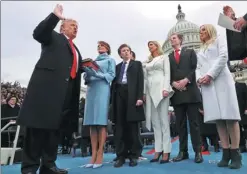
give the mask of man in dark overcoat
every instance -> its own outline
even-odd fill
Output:
[[[71,132],[77,132],[78,128],[79,104],[81,77],[81,71],[79,66],[82,59],[79,51],[72,41],[76,36],[78,27],[77,22],[71,19],[65,19],[63,16],[63,9],[61,5],[57,5],[52,13],[42,21],[38,25],[34,30],[33,34],[33,38],[41,44],[41,55],[35,67],[29,82],[25,98],[23,104],[19,113],[18,124],[25,126],[26,130],[23,151],[23,158],[21,168],[21,174],[35,174],[40,166],[40,174],[47,174],[51,173],[56,174],[65,174],[69,172],[66,170],[60,169],[56,166],[55,162],[57,158],[57,151],[61,126],[66,122],[70,124]],[[61,19],[62,23],[60,29],[60,33],[53,30]]]
[[[123,60],[123,61],[116,66],[116,76],[112,83],[112,97],[111,102],[112,108],[112,122],[115,123],[115,130],[114,134],[116,149],[117,160],[114,165],[114,167],[121,167],[125,162],[125,157],[129,157],[130,161],[129,166],[137,166],[137,160],[140,154],[142,148],[142,144],[140,140],[140,122],[145,120],[143,105],[143,95],[144,79],[142,65],[140,61],[131,60],[131,49],[127,44],[123,44],[118,48],[118,53]]]
[[[235,82],[236,92],[238,100],[239,109],[241,117],[240,126],[240,143],[239,147],[241,152],[245,152],[247,151],[246,148],[247,130],[247,117],[246,113],[247,109],[247,85],[245,83]]]

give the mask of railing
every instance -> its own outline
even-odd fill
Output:
[[[19,136],[20,128],[19,124],[17,127],[17,130],[9,131],[11,130],[4,130],[14,125],[16,125],[16,121],[14,121],[18,118],[16,117],[7,117],[5,118],[1,118],[1,121],[8,120],[10,120],[10,122],[6,124],[2,129],[1,127],[1,133],[8,132],[16,132],[15,137],[13,143],[13,147],[11,151],[11,154],[10,161],[9,165],[13,165],[14,158],[17,144]],[[1,150],[4,150],[4,148],[1,148]],[[2,151],[1,153],[3,153]]]

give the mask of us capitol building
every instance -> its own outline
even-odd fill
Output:
[[[197,52],[200,47],[201,43],[200,42],[199,31],[200,27],[195,24],[189,21],[185,20],[185,13],[183,13],[180,5],[178,5],[178,13],[176,16],[177,22],[169,31],[166,39],[162,46],[162,48],[165,54],[169,54],[173,50],[170,43],[169,39],[172,34],[175,33],[182,34],[183,36],[183,47],[187,48],[191,48],[195,50]],[[247,66],[243,64],[243,61],[231,61],[230,64],[232,68],[236,71],[231,74],[235,77],[236,81],[246,83],[247,81]]]
[[[195,50],[196,52],[200,47],[199,26],[195,24],[186,20],[185,19],[185,13],[182,12],[181,7],[182,6],[178,5],[178,14],[176,15],[177,23],[170,29],[168,33],[167,38],[162,46],[162,48],[165,54],[169,54],[173,49],[172,48],[169,40],[170,36],[174,33],[182,34],[183,36],[183,47],[187,48],[191,48]]]
[[[185,13],[182,12],[182,9],[180,5],[178,5],[178,13],[176,16],[177,22],[169,31],[166,39],[162,46],[162,48],[165,54],[168,54],[173,50],[169,41],[171,34],[175,33],[182,34],[183,36],[183,47],[187,48],[191,48],[195,50],[197,52],[200,47],[201,42],[200,44],[199,29],[200,29],[199,26],[189,21],[185,20]],[[235,71],[233,74],[236,78],[237,81],[242,82],[247,82],[247,70],[242,70],[238,69],[236,73]],[[83,97],[85,98],[86,89],[85,87],[81,87],[81,97]],[[230,63],[233,66],[238,64],[242,64],[242,61],[234,61]]]

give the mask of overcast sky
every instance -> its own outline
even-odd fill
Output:
[[[78,47],[83,57],[97,57],[97,41],[103,40],[109,43],[112,49],[112,56],[117,62],[121,62],[116,51],[120,44],[125,43],[129,44],[136,53],[137,59],[142,61],[146,59],[149,53],[146,43],[150,40],[157,40],[162,44],[167,38],[167,33],[176,23],[177,6],[180,2],[183,11],[186,15],[186,20],[193,22],[199,26],[206,23],[217,25],[218,16],[224,5],[231,5],[235,11],[237,16],[241,16],[246,13],[247,1],[238,2],[224,1],[220,2],[216,1],[212,2],[208,1],[188,2],[183,1],[171,2],[162,1],[154,2],[80,2],[62,2],[65,17],[77,19],[79,26],[79,31],[75,43]],[[39,22],[52,12],[55,6],[58,2],[30,2],[3,1],[1,4],[1,81],[13,81],[18,80],[23,86],[27,85],[34,67],[40,55],[40,46],[32,37],[33,30]],[[219,33],[226,34],[223,28],[217,27]],[[59,23],[56,29],[57,30],[60,24]]]

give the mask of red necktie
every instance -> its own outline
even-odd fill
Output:
[[[76,50],[73,43],[71,39],[69,39],[69,42],[72,50],[73,56],[73,62],[70,75],[73,80],[76,76],[77,65],[77,61]]]
[[[175,51],[175,59],[177,63],[178,64],[180,60],[180,56],[179,51],[181,50],[177,49]]]

